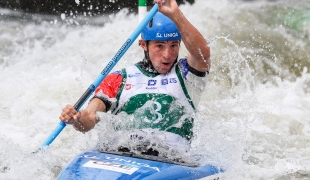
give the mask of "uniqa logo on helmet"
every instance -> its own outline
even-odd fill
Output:
[[[172,33],[164,33],[162,36],[162,33],[156,33],[156,38],[166,38],[173,37],[177,37],[180,35],[176,32]]]

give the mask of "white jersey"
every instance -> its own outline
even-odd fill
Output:
[[[203,91],[203,87],[194,88],[190,91],[187,90],[186,84],[191,86],[196,85],[205,85],[205,83],[198,83],[197,79],[193,78],[194,74],[188,74],[187,78],[196,80],[193,82],[183,78],[182,71],[176,63],[169,72],[165,74],[157,74],[149,73],[140,68],[138,65],[129,67],[122,70],[123,81],[119,92],[116,97],[117,99],[117,106],[112,113],[116,114],[121,113],[133,114],[135,118],[134,127],[132,128],[143,129],[148,128],[157,129],[177,134],[188,140],[192,139],[193,131],[192,133],[193,120],[192,116],[195,111],[195,104],[192,100],[190,93],[195,93],[199,95],[195,90]],[[195,98],[197,101],[199,98]]]

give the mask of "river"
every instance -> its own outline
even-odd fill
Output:
[[[251,179],[273,179],[277,180],[296,179],[310,179],[310,76],[309,72],[310,58],[310,0],[288,1],[262,1],[198,0],[192,5],[186,4],[181,6],[182,11],[210,43],[212,63],[207,85],[198,108],[195,132],[196,137],[192,143],[192,147],[197,153],[201,153],[205,162],[222,165],[227,169],[222,179],[246,180]],[[44,153],[31,153],[37,150],[59,122],[58,118],[62,108],[68,103],[74,104],[116,53],[139,23],[138,16],[133,14],[127,15],[126,9],[114,15],[105,15],[94,17],[73,17],[25,14],[14,10],[0,9],[0,129],[0,179],[12,180],[23,179],[54,179],[65,165],[76,155],[95,146],[98,139],[98,132],[103,138],[105,131],[97,128],[85,134],[80,133],[67,126]],[[143,54],[136,40],[112,71],[142,60]],[[179,57],[186,56],[186,50],[182,48]]]

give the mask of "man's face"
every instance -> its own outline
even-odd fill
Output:
[[[170,41],[149,41],[148,47],[149,51],[149,56],[154,67],[159,73],[166,73],[170,70],[174,63],[178,55],[180,47],[180,41],[178,40],[174,40]],[[144,48],[142,44],[142,46],[146,51],[146,45]]]

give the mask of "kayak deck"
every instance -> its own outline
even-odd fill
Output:
[[[178,162],[176,163],[171,160],[160,157],[154,156],[136,155],[131,153],[111,153],[92,151],[87,151],[80,154],[73,159],[66,168],[61,171],[57,178],[58,180],[69,179],[73,179],[77,180],[82,179],[87,179],[91,180],[100,179],[120,180],[127,179],[146,179],[150,180],[167,179],[198,179],[214,175],[216,175],[224,171],[220,168],[210,165],[199,166],[195,164],[191,164]],[[212,179],[219,179],[215,177]]]

